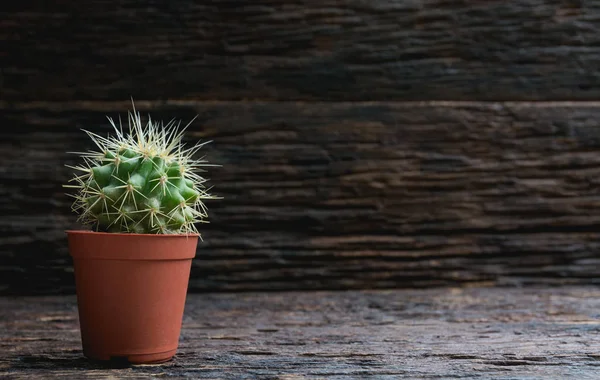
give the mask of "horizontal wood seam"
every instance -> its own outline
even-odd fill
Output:
[[[331,104],[364,106],[373,105],[393,105],[397,107],[494,107],[498,106],[547,108],[554,107],[600,107],[600,100],[596,101],[518,101],[460,101],[442,100],[420,101],[339,101],[267,100],[206,100],[172,99],[164,101],[160,100],[149,100],[133,100],[136,106],[145,108],[169,105],[177,106],[200,105],[217,105],[238,104],[242,103],[250,105],[272,104],[321,105]],[[113,101],[0,101],[0,109],[15,109],[20,110],[46,108],[50,109],[57,108],[89,109],[100,108],[110,108],[123,105],[130,106],[132,100],[117,100]]]

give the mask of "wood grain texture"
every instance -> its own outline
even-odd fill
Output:
[[[597,283],[599,278],[600,220],[600,153],[600,133],[596,123],[600,116],[600,103],[461,103],[435,102],[309,103],[177,102],[136,102],[141,113],[150,112],[154,119],[181,118],[184,122],[198,116],[188,131],[188,139],[213,139],[205,151],[209,160],[224,165],[207,173],[216,194],[225,198],[208,204],[211,223],[201,227],[205,241],[199,245],[190,283],[191,291],[416,287],[474,283],[524,284],[541,283]],[[91,149],[91,143],[79,127],[106,134],[109,130],[105,115],[117,117],[131,107],[127,102],[0,104],[0,122],[5,128],[0,133],[0,207],[4,214],[0,221],[0,292],[7,294],[73,293],[73,280],[64,230],[77,227],[61,186],[72,174],[62,165],[76,163],[76,157],[63,152]]]
[[[364,0],[282,1],[174,1],[166,3],[127,0],[110,2],[98,1],[49,3],[36,1],[13,2],[0,12],[1,99],[6,100],[111,100],[133,97],[138,99],[279,100],[547,100],[599,99],[600,94],[600,76],[597,69],[600,64],[600,4],[595,1],[565,0],[474,1],[418,0],[412,1]]]
[[[162,365],[132,366],[113,364],[113,368],[89,362],[82,356],[75,298],[71,296],[23,298],[0,298],[0,377],[7,379],[163,378],[228,379],[348,379],[365,378],[388,379],[417,379],[491,378],[530,379],[566,378],[589,379],[597,377],[600,343],[600,290],[596,287],[521,288],[489,288],[331,292],[253,293],[190,295],[187,301],[179,349],[175,359]]]

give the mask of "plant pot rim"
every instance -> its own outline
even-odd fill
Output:
[[[103,232],[87,230],[66,230],[65,232],[68,234],[81,234],[100,235],[121,236],[125,236],[148,237],[159,237],[164,238],[173,237],[171,238],[180,237],[198,237],[201,235],[196,233],[174,234],[149,234],[127,233],[121,233]]]
[[[193,234],[141,234],[115,233],[74,230],[67,232],[70,255],[76,259],[130,260],[174,260],[191,259],[195,257],[199,235]]]

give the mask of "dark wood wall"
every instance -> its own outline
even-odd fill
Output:
[[[156,118],[189,120],[199,114],[187,137],[214,140],[205,150],[209,159],[224,166],[210,170],[211,185],[225,200],[209,203],[211,224],[204,226],[189,290],[324,289],[404,287],[468,284],[595,283],[600,274],[600,99],[600,1],[363,1],[248,1],[158,2],[124,1],[51,2],[23,1],[4,5],[0,15],[0,294],[73,293],[73,282],[64,230],[77,227],[61,185],[71,176],[65,165],[77,158],[64,152],[92,147],[80,127],[104,133],[109,131],[105,116],[125,115],[133,96],[137,109]]]

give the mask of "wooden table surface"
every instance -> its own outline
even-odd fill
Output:
[[[69,296],[0,298],[0,378],[59,378],[63,379],[112,378],[318,379],[375,378],[379,379],[416,378],[500,378],[504,379],[597,378],[600,368],[600,287],[571,287],[485,288],[445,288],[418,290],[397,290],[322,292],[220,293],[189,294],[184,318],[179,351],[174,360],[160,365],[104,367],[87,361],[82,355],[75,297]]]

